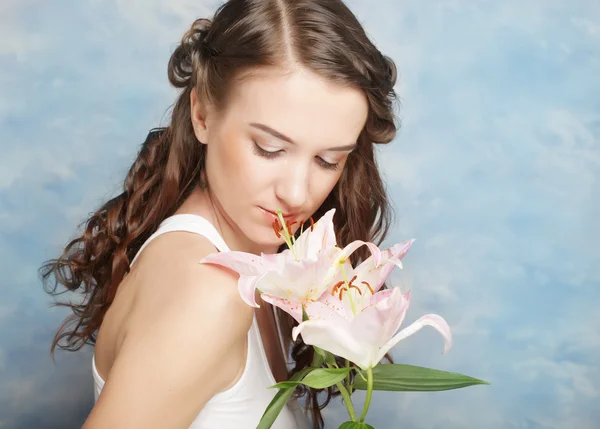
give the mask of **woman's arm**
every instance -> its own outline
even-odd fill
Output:
[[[187,429],[208,400],[214,395],[232,385],[243,371],[245,363],[247,333],[252,320],[253,310],[240,299],[237,290],[237,278],[232,273],[213,266],[197,264],[199,260],[207,253],[205,243],[205,251],[179,254],[169,253],[166,260],[155,251],[145,262],[144,266],[152,266],[154,256],[161,270],[144,276],[144,281],[154,284],[144,284],[144,294],[155,293],[150,299],[144,299],[143,310],[135,309],[139,313],[144,313],[145,317],[136,316],[128,330],[99,399],[84,425],[83,429],[165,429]],[[182,240],[195,240],[185,236]]]

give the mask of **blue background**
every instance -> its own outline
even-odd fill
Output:
[[[441,338],[429,328],[399,344],[392,353],[397,361],[461,372],[491,381],[492,385],[439,393],[375,393],[369,420],[376,428],[581,429],[600,427],[600,301],[599,204],[600,152],[600,2],[587,0],[422,1],[347,1],[378,46],[398,63],[403,126],[395,141],[380,151],[380,160],[398,216],[387,245],[412,237],[417,239],[405,262],[405,270],[393,274],[391,283],[413,293],[407,323],[430,311],[444,316],[453,329],[455,346],[443,356]],[[219,2],[194,0],[5,0],[0,3],[0,407],[0,428],[79,428],[92,405],[91,348],[75,353],[58,352],[55,366],[47,353],[53,333],[66,314],[65,309],[49,309],[50,302],[37,277],[37,269],[44,260],[56,256],[87,215],[117,191],[149,128],[166,123],[166,113],[176,94],[167,84],[166,69],[169,54],[194,18],[211,14]],[[336,428],[346,413],[338,400],[326,409],[327,428]]]

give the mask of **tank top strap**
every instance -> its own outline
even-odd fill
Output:
[[[165,233],[177,231],[183,231],[195,233],[203,236],[209,240],[220,252],[225,252],[230,250],[221,236],[212,223],[200,215],[192,214],[175,214],[163,220],[156,231],[145,241],[130,264],[132,266],[146,246],[155,238]]]

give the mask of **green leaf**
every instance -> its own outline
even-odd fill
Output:
[[[316,346],[313,346],[313,348],[315,352],[315,354],[320,356],[324,358],[325,359],[327,352],[324,350]]]
[[[491,384],[485,381],[461,374],[403,364],[380,364],[373,368],[374,383],[373,384],[373,390],[392,391],[438,391],[456,389],[481,384]],[[367,390],[367,383],[360,377],[356,377],[355,381],[354,388],[360,390]]]
[[[315,353],[311,364],[312,367],[321,367],[323,364],[324,360],[323,356],[320,355]]]
[[[256,429],[269,429],[272,425],[292,395],[298,384],[294,384],[294,385],[280,389],[266,409]],[[292,376],[289,380],[297,380],[302,378],[314,368],[307,367],[303,369]]]
[[[313,346],[314,349],[316,354],[318,354],[323,357],[324,361],[331,366],[337,367],[337,363],[333,354],[327,351],[316,346]]]
[[[313,360],[311,366],[313,367],[317,367],[317,368],[322,366],[326,356],[325,357],[325,352],[321,349],[317,347],[313,346],[314,351]]]
[[[375,429],[370,425],[363,422],[355,422],[349,421],[344,423],[337,429]]]
[[[309,317],[307,313],[304,305],[302,305],[302,322],[308,321],[309,319]]]
[[[317,389],[323,389],[342,381],[353,368],[318,368],[314,369],[301,380],[292,380],[279,383],[271,387],[284,388],[288,388],[302,384]]]

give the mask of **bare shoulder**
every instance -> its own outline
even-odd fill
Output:
[[[253,310],[242,301],[237,291],[237,275],[219,267],[200,263],[202,258],[216,251],[211,243],[202,236],[183,232],[172,232],[159,237],[149,244],[138,260],[132,281],[136,283],[136,296],[127,332],[107,379],[102,393],[86,425],[86,429],[100,427],[157,428],[162,427],[187,428],[204,405],[212,396],[230,386],[244,369],[247,332],[252,322]]]
[[[198,305],[216,310],[225,306],[234,314],[246,315],[246,318],[251,317],[253,311],[239,297],[237,286],[238,275],[231,271],[213,265],[201,264],[201,260],[206,256],[217,251],[212,243],[206,238],[198,234],[181,231],[165,233],[153,240],[140,256],[134,269],[138,270],[136,282],[141,286],[136,299],[138,305],[156,311],[164,311],[171,306],[183,309],[190,305],[192,309],[198,309]]]

